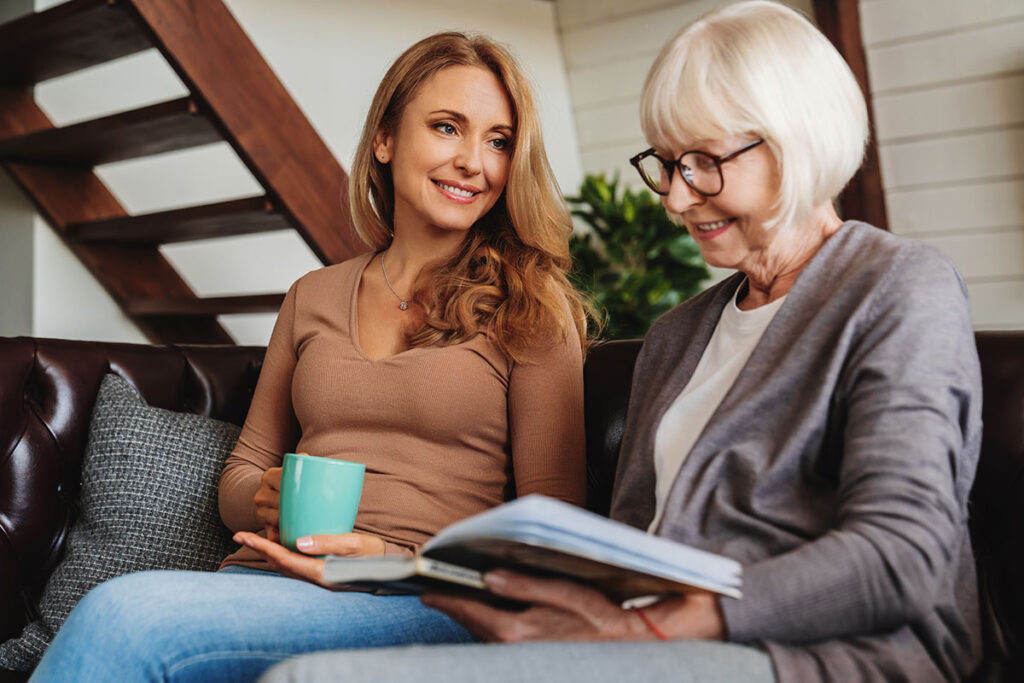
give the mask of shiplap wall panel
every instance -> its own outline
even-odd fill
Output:
[[[718,0],[690,0],[689,2],[677,3],[670,6],[629,16],[620,16],[616,21],[595,23],[563,33],[563,47],[566,57],[567,66],[570,70],[590,65],[642,56],[649,57],[651,63],[664,44],[684,26],[694,18],[713,10],[721,4]]]
[[[972,280],[985,280],[995,278],[1011,278],[1024,277],[1024,232],[1015,229],[998,231],[973,231],[969,234],[959,234],[937,237],[918,237],[919,240],[931,244],[951,256],[965,279]]]
[[[1024,327],[1024,2],[1017,0],[862,0],[860,7],[869,73],[872,81],[876,127],[891,230],[932,244],[953,258],[968,284],[975,327],[992,329]]]
[[[563,31],[580,28],[589,25],[607,23],[618,17],[629,16],[642,12],[649,11],[680,4],[680,0],[630,0],[626,3],[621,0],[556,0],[559,25]]]
[[[1024,307],[1024,280],[1018,279],[1001,282],[975,282],[967,281],[971,300],[972,316],[976,328],[987,329],[1019,329],[1024,326],[1021,321],[1021,312]]]
[[[979,133],[938,137],[911,142],[883,145],[880,151],[885,188],[902,188],[941,183],[969,182],[984,179],[1005,179],[1011,176],[1024,175],[1024,128],[1012,128]]]
[[[879,142],[897,141],[902,139],[923,137],[955,131],[967,131],[1020,124],[1024,123],[1024,73],[1011,76],[990,78],[959,84],[897,94],[876,98],[874,111]]]
[[[888,191],[886,196],[889,220],[896,232],[913,236],[946,232],[976,229],[1003,228],[1024,226],[1024,179],[974,183],[959,183],[951,188],[947,186],[905,191]]]
[[[930,0],[898,0],[898,2],[861,2],[861,13],[862,30],[865,36],[870,36],[872,45],[888,41],[904,41],[909,38],[947,31],[959,31],[967,27],[1024,17],[1024,4],[1019,0],[961,0],[953,2]]]
[[[615,102],[589,108],[578,110],[576,116],[578,138],[582,149],[593,149],[616,143],[633,142],[643,143],[643,135],[639,118],[639,102],[636,98],[621,102]]]
[[[914,88],[999,74],[1018,72],[1024,68],[1024,18],[998,24],[927,38],[915,38],[905,43],[887,44],[883,47],[869,48],[868,71],[873,91],[878,95],[891,90]],[[958,1],[954,0],[935,0],[935,4]]]
[[[610,177],[617,171],[628,186],[643,187],[643,182],[628,161],[631,157],[644,149],[644,143],[642,139],[637,141],[611,145],[600,146],[587,150],[582,151],[581,156],[582,163],[585,169],[594,169],[590,173],[598,173],[603,172]]]
[[[605,62],[592,66],[583,67],[569,72],[569,79],[574,107],[577,112],[582,109],[610,103],[621,103],[628,100],[638,101],[646,74],[654,58],[654,55],[610,62]]]

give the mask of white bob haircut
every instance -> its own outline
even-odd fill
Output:
[[[841,56],[809,20],[796,11],[770,0],[747,0],[715,10],[686,27],[666,44],[647,75],[641,98],[641,124],[648,143],[658,150],[684,150],[696,141],[748,135],[764,138],[778,165],[781,187],[768,227],[789,226],[806,219],[821,204],[835,199],[861,165],[868,136],[868,119],[865,101],[853,74]]]

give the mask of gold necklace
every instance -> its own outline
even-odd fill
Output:
[[[398,293],[391,284],[387,274],[384,262],[384,254],[382,251],[381,256],[381,262],[382,272],[386,283],[391,292],[394,294],[399,301],[399,308],[403,311],[408,310],[408,301],[400,295]]]

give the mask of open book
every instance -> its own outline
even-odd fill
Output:
[[[417,593],[432,585],[486,590],[481,575],[490,569],[503,568],[530,574],[570,578],[592,585],[618,601],[641,596],[706,591],[736,598],[740,597],[741,565],[734,560],[655,536],[563,502],[532,494],[447,526],[421,548],[416,557],[382,556],[351,558],[328,556],[324,570],[324,579],[331,584],[381,588],[390,591]]]

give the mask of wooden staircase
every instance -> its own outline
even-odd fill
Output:
[[[152,341],[159,343],[234,343],[217,319],[220,314],[277,312],[284,294],[200,298],[159,251],[160,244],[294,228],[324,264],[338,262],[366,250],[353,231],[348,210],[345,173],[221,0],[71,0],[59,6],[0,25],[0,163],[34,202],[39,212],[127,314]],[[199,146],[226,140],[265,191],[265,195],[143,215],[129,215],[94,172],[97,165]],[[32,91],[36,83],[151,48],[156,47],[187,87],[189,96],[64,127],[55,127],[35,102]]]

